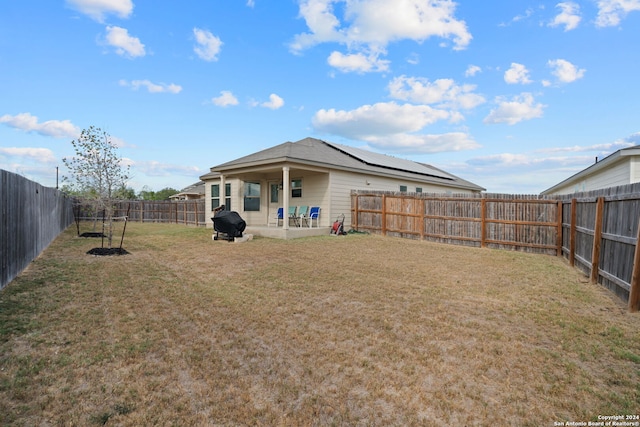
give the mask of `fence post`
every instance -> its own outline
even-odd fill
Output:
[[[481,247],[486,247],[486,199],[482,198],[481,201]]]
[[[420,235],[421,240],[424,240],[425,228],[425,200],[422,196],[418,198],[420,204],[419,211],[419,217],[420,223],[419,227]]]
[[[628,304],[628,308],[629,312],[638,312],[640,309],[640,244],[640,219],[639,221],[634,256],[632,277],[631,281],[631,285]]]
[[[577,220],[577,199],[573,198],[571,201],[571,207],[570,240],[570,249],[569,258],[570,266],[575,266],[575,253],[577,226],[576,222]]]
[[[596,215],[594,231],[594,237],[592,255],[591,277],[590,278],[592,283],[597,283],[599,274],[599,263],[601,244],[604,207],[604,198],[600,196],[597,200],[596,211]]]
[[[358,221],[359,195],[360,194],[356,193],[351,196],[355,198],[354,205],[355,210],[354,215],[354,223],[353,227],[356,231],[358,228]]]
[[[557,256],[562,257],[563,233],[563,203],[560,199],[557,204],[557,234],[556,238],[557,248]]]
[[[386,234],[386,194],[382,194],[382,204],[381,209],[382,207],[381,220],[381,232],[384,237]]]

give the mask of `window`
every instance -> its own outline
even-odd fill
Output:
[[[407,192],[407,186],[405,185],[400,185],[400,190],[398,191],[403,192]]]
[[[422,187],[416,187],[416,193],[421,193],[423,192]]]
[[[270,184],[270,203],[278,203],[279,199],[279,184],[275,183],[271,183],[273,184]]]
[[[298,198],[302,197],[302,179],[295,179],[291,181],[291,197],[294,198]]]
[[[211,187],[211,208],[212,210],[216,208],[221,205],[220,200],[220,184],[213,184]],[[225,187],[225,210],[231,210],[231,184],[226,182]]]
[[[244,211],[260,211],[260,201],[261,187],[259,182],[244,182]]]

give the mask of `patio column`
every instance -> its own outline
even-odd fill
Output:
[[[283,229],[288,230],[289,228],[289,219],[288,215],[289,207],[289,188],[290,184],[289,173],[289,167],[284,165],[283,170],[283,196],[282,194],[283,200]]]
[[[220,190],[219,188],[220,205],[226,204],[225,203],[226,199],[225,188],[226,187],[225,182],[225,176],[221,174],[220,177]],[[225,210],[229,210],[229,207],[225,206]]]

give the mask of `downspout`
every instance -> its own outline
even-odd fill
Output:
[[[225,177],[222,173],[220,176],[220,188],[219,192],[220,198],[220,205],[224,205],[226,200],[226,192]],[[226,206],[225,205],[225,210],[230,210],[230,207]]]
[[[289,189],[290,183],[289,174],[290,168],[287,166],[283,166],[283,229],[288,231],[289,227],[289,218],[288,214],[289,210],[289,195],[290,191]]]

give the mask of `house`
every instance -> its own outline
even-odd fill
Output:
[[[285,230],[280,235],[287,239],[287,230],[295,227],[289,221],[275,221],[269,226],[279,207],[287,213],[290,206],[317,206],[321,209],[318,221],[311,224],[324,235],[338,215],[345,214],[345,230],[350,228],[351,190],[394,191],[447,193],[480,193],[484,188],[429,165],[312,138],[306,138],[296,142],[287,142],[211,168],[209,173],[199,178],[205,182],[205,210],[210,213],[220,205],[225,205],[226,209],[237,211],[247,223],[247,230],[257,235],[269,235],[273,237],[276,229]]]
[[[178,193],[170,196],[169,199],[173,201],[201,199],[205,197],[205,184],[202,180],[198,182],[184,188]]]
[[[640,146],[635,146],[619,150],[601,160],[596,159],[595,163],[583,170],[542,192],[541,195],[551,195],[570,194],[595,190],[640,182]]]

